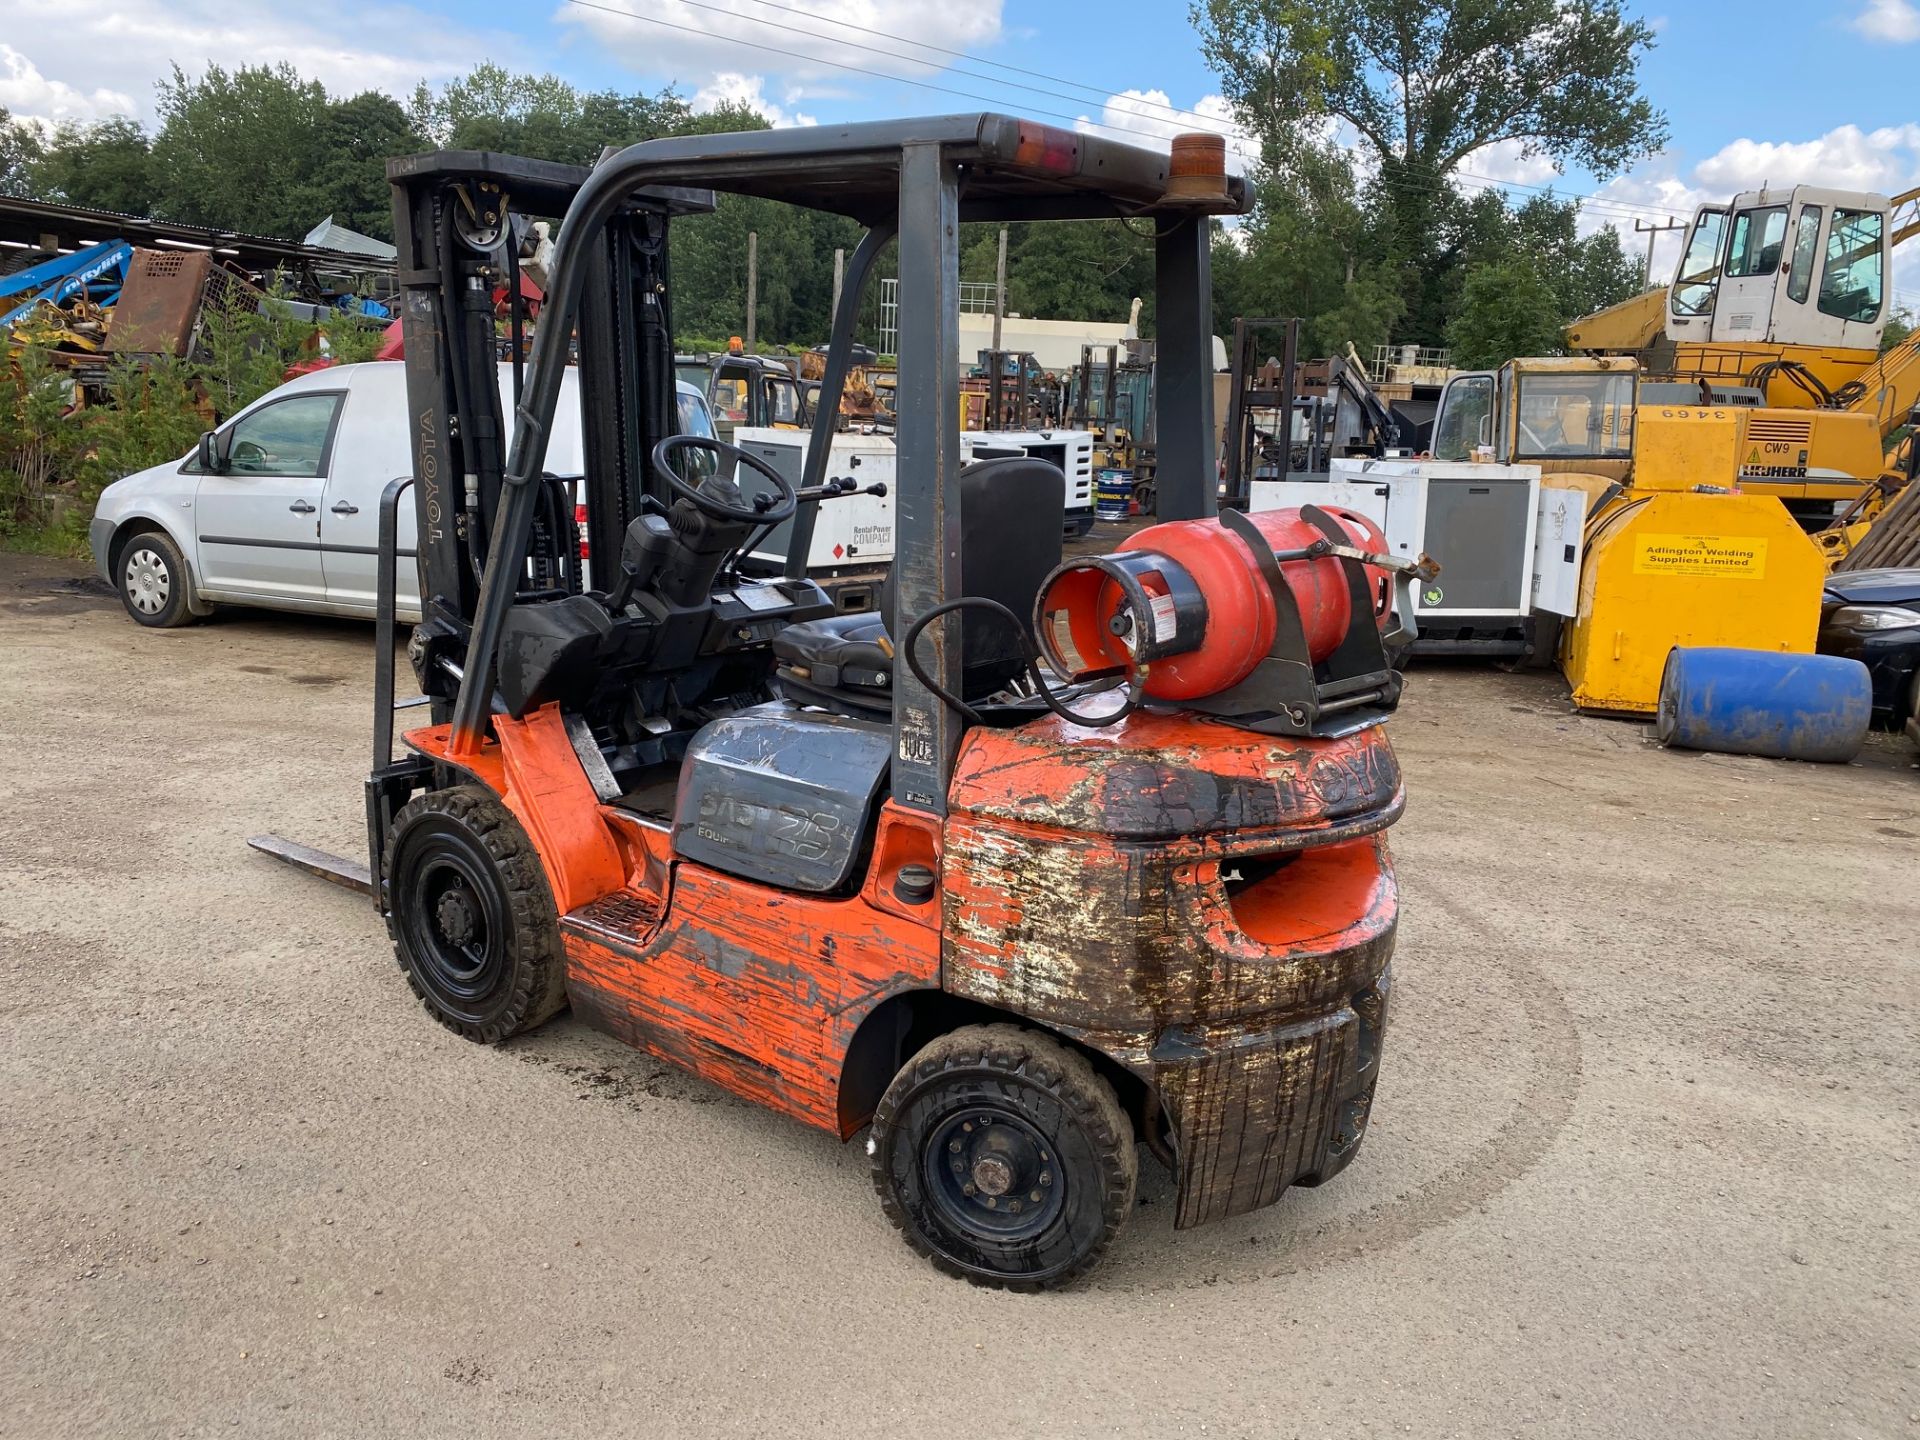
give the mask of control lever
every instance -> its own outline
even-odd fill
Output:
[[[841,477],[827,480],[822,486],[798,490],[797,499],[802,502],[817,502],[857,493],[882,498],[888,494],[888,488],[885,482],[877,482],[863,488],[851,477]]]

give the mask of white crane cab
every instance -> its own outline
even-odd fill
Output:
[[[1674,283],[1668,293],[1665,333],[1668,341],[1698,344],[1765,344],[1872,352],[1877,350],[1887,314],[1890,200],[1885,195],[1805,186],[1742,192],[1728,205],[1702,206],[1692,221]]]

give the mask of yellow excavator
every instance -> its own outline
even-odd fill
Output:
[[[1574,323],[1565,334],[1573,352],[1633,357],[1643,376],[1641,404],[1728,406],[1740,413],[1735,482],[1744,493],[1776,495],[1805,523],[1827,526],[1837,504],[1848,510],[1820,541],[1831,558],[1839,558],[1885,503],[1904,471],[1893,451],[1898,434],[1920,395],[1920,337],[1911,337],[1882,355],[1879,348],[1891,307],[1891,251],[1920,232],[1920,188],[1895,196],[1808,186],[1749,191],[1695,212],[1673,282]]]

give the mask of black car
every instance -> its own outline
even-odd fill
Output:
[[[1839,572],[1827,577],[1817,647],[1819,652],[1858,659],[1868,667],[1872,681],[1875,724],[1891,729],[1903,729],[1920,744],[1920,567]]]

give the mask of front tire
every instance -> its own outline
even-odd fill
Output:
[[[981,1285],[1027,1291],[1063,1286],[1097,1266],[1132,1210],[1138,1167],[1132,1127],[1111,1086],[1077,1053],[1046,1036],[1010,1025],[965,1026],[928,1044],[901,1069],[875,1111],[870,1142],[874,1184],[884,1212],[910,1245],[943,1271]]]
[[[555,903],[538,858],[520,825],[494,794],[479,785],[462,785],[417,796],[395,816],[383,866],[396,958],[416,996],[440,1024],[477,1043],[495,1044],[535,1027],[565,1007],[564,956]]]
[[[122,545],[115,563],[116,589],[129,616],[139,624],[152,628],[169,628],[187,624],[195,618],[188,601],[192,578],[183,554],[169,536],[157,530],[137,533]]]

